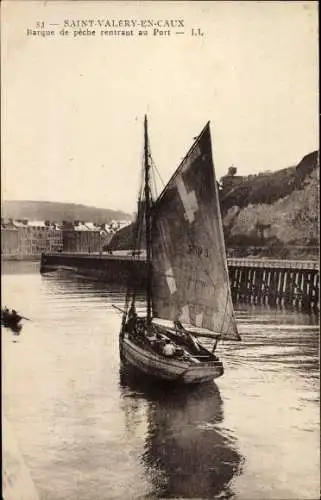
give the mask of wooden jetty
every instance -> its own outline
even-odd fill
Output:
[[[234,301],[240,301],[256,303],[276,305],[291,305],[304,308],[319,308],[319,263],[315,261],[268,260],[264,259],[229,258],[228,264],[232,296]]]
[[[284,306],[289,305],[305,308],[319,308],[319,262],[313,261],[277,260],[240,258],[228,258],[228,264],[232,297],[235,302],[240,301]],[[116,252],[112,255],[102,254],[47,253],[42,255],[40,269],[43,273],[60,268],[73,269],[79,272],[100,277],[107,281],[126,284],[126,280],[130,276],[134,265],[136,286],[142,285],[145,279],[146,263],[144,256],[133,256]]]

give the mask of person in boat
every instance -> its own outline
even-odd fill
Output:
[[[154,327],[153,329],[153,324],[150,329],[145,331],[146,336],[150,343],[154,344],[155,343],[157,339],[157,335],[158,335],[155,329]]]
[[[164,344],[163,350],[163,354],[168,357],[174,356],[174,355],[176,352],[176,346],[172,343],[170,339],[166,339],[165,346]]]
[[[182,339],[183,340],[185,345],[195,351],[199,351],[201,349],[200,348],[196,340],[191,333],[186,330],[178,319],[177,318],[174,322],[175,333],[179,335]]]
[[[128,319],[125,328],[129,335],[129,339],[133,341],[137,344],[140,345],[144,343],[144,336],[146,329],[145,318],[139,318],[136,312],[135,306],[133,304],[129,311],[128,315]]]
[[[135,331],[137,323],[138,316],[137,315],[136,310],[134,305],[131,305],[128,315],[128,319],[126,324],[126,328],[129,334],[133,334]]]

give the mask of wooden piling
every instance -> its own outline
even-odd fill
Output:
[[[305,308],[319,308],[319,263],[314,261],[300,261],[230,258],[228,264],[231,290],[233,301],[250,301],[254,303],[285,305],[293,305]],[[58,253],[47,253],[42,255],[41,264],[42,271],[58,269],[62,267],[74,268],[80,273],[84,270],[88,275],[92,271],[107,282],[127,283],[129,277],[135,269],[135,286],[143,285],[146,278],[146,262],[145,258],[134,259],[129,256]]]

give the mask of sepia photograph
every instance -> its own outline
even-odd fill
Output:
[[[320,496],[319,253],[320,246],[318,2],[312,1],[203,1],[7,0],[1,1],[1,236],[2,500],[110,500],[151,499],[318,500]]]

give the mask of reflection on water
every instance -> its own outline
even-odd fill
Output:
[[[224,491],[224,499],[233,496],[228,486],[234,474],[240,474],[242,459],[238,451],[235,437],[231,434],[223,433],[219,426],[223,419],[223,402],[218,388],[214,383],[195,387],[173,387],[163,384],[149,384],[146,379],[136,380],[121,373],[122,408],[127,416],[126,424],[130,433],[135,425],[135,413],[139,414],[142,406],[146,405],[147,431],[145,441],[145,450],[141,459],[147,474],[153,484],[155,496],[165,498],[183,497],[188,498],[212,498]]]
[[[11,331],[14,336],[18,336],[20,335],[23,328],[23,325],[21,324],[17,324],[19,325],[14,325],[6,327],[9,331]]]
[[[250,305],[238,305],[235,310],[243,342],[219,344],[219,354],[225,366],[225,375],[215,383],[197,387],[173,388],[130,377],[120,369],[118,350],[118,335],[121,318],[111,305],[122,306],[125,291],[66,271],[43,275],[10,271],[2,277],[3,302],[32,320],[25,321],[19,337],[6,328],[2,332],[3,374],[3,406],[5,415],[11,422],[26,462],[41,498],[48,500],[95,500],[133,498],[234,498],[238,500],[259,499],[317,499],[319,495],[319,382],[318,359],[318,317],[297,312]]]

